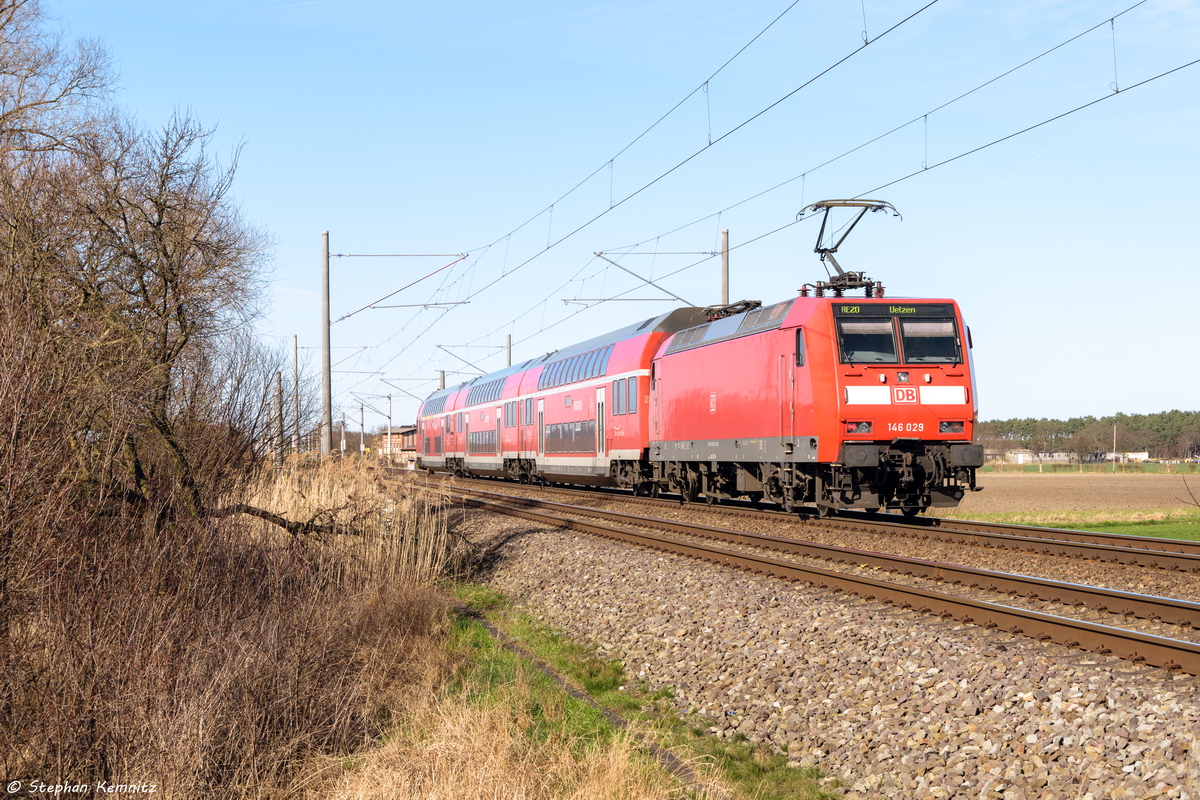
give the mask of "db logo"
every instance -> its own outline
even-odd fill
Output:
[[[906,403],[918,403],[918,391],[916,387],[908,387],[894,386],[892,389],[892,397],[893,403],[901,404]]]

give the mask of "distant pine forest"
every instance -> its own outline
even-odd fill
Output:
[[[1144,452],[1153,460],[1192,459],[1200,457],[1200,412],[1172,410],[1146,415],[1119,414],[1099,418],[1091,416],[1071,418],[1067,420],[1030,418],[986,421],[975,425],[975,440],[989,449],[1002,452],[1022,448],[1038,453],[1069,453],[1079,462],[1103,460],[1105,453]]]

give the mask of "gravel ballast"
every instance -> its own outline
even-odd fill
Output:
[[[468,527],[472,538],[507,537],[489,583],[555,628],[623,662],[627,673],[654,690],[672,686],[678,708],[724,739],[739,734],[787,753],[797,764],[814,764],[842,782],[845,798],[964,798],[990,800],[1157,798],[1200,799],[1200,682],[1196,679],[887,606],[810,587],[481,512],[470,512]]]

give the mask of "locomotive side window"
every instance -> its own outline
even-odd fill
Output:
[[[796,367],[804,366],[805,362],[805,346],[803,328],[796,328],[796,334],[795,351]]]
[[[902,345],[906,363],[959,363],[961,360],[959,340],[953,319],[940,319],[936,320],[922,319],[900,319]]]
[[[891,319],[873,320],[850,319],[838,318],[837,323],[842,363],[898,363],[896,341]]]
[[[637,389],[639,378],[635,377],[628,378],[628,397],[627,414],[637,414]]]

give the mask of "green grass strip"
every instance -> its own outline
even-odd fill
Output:
[[[629,679],[619,661],[600,657],[594,649],[566,639],[533,617],[512,608],[503,595],[486,586],[460,584],[455,587],[455,596],[469,608],[480,614],[536,661],[541,662],[582,690],[603,710],[617,715],[648,740],[657,742],[659,751],[665,749],[682,756],[684,760],[709,763],[724,782],[736,788],[738,794],[760,800],[831,800],[837,796],[820,784],[821,770],[811,766],[789,767],[789,757],[753,743],[739,733],[727,741],[708,734],[708,718],[682,716],[673,708],[671,689],[652,691],[641,682]],[[841,785],[834,780],[832,789]]]

